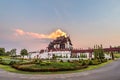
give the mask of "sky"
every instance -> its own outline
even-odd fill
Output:
[[[52,39],[50,37],[52,33],[57,32],[55,31],[59,29],[61,30],[69,35],[72,41],[74,49],[75,48],[85,48],[92,47],[96,44],[101,44],[105,47],[109,47],[110,45],[114,46],[118,46],[120,42],[120,0],[0,0],[0,47],[3,47],[7,49],[5,50],[9,50],[13,48],[17,48],[18,51],[24,48],[28,49],[29,51],[33,51],[43,49],[45,49],[49,43]]]

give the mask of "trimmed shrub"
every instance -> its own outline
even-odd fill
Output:
[[[79,60],[79,63],[82,63],[83,60]]]
[[[91,60],[84,60],[87,66],[88,64],[89,66],[89,61]]]
[[[42,66],[46,66],[46,64],[47,63],[43,62],[39,64]]]
[[[0,62],[2,62],[2,58],[0,58]]]
[[[67,60],[67,62],[70,62],[70,60]]]
[[[107,62],[107,59],[101,59],[101,62]]]
[[[16,64],[18,62],[12,61],[8,64],[11,65]]]
[[[73,60],[73,63],[79,63],[79,60]]]
[[[93,60],[94,60],[94,58],[90,59]]]
[[[82,66],[86,65],[86,62],[84,61],[82,61]]]
[[[19,65],[14,65],[11,67],[24,71],[37,72],[51,72],[62,71],[66,71],[75,70],[82,69],[88,67],[88,65],[80,66],[73,67],[65,68],[66,67],[62,68],[45,68],[41,69],[43,68],[39,68],[27,67],[22,67]]]
[[[89,63],[89,65],[98,65],[100,63],[96,60],[90,60]]]
[[[93,64],[92,60],[89,60],[89,65],[93,65]]]
[[[93,65],[98,65],[99,63],[97,60],[93,60]]]
[[[63,62],[63,60],[60,60],[60,62]]]
[[[4,65],[9,65],[10,61],[4,60],[0,63]]]
[[[15,63],[21,65],[32,64],[35,62],[33,61],[28,62],[24,62],[20,61],[22,62]]]
[[[43,61],[39,59],[36,59],[32,61],[35,62],[33,63],[39,64]]]
[[[84,64],[83,66],[81,63],[76,63],[62,62],[63,63],[59,62],[43,62],[39,64],[23,64],[25,65],[17,64],[13,64],[12,67],[20,70],[34,72],[51,72],[62,71],[75,70],[76,70],[88,67],[89,66]]]
[[[46,65],[50,65],[52,63],[50,62],[46,62]]]

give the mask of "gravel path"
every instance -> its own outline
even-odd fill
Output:
[[[62,74],[53,74],[43,75],[37,74],[39,75],[24,74],[20,74],[8,72],[1,69],[0,70],[0,80],[120,80],[120,60],[118,60],[113,62],[109,64],[108,64],[105,66],[98,69],[88,71],[76,73]]]

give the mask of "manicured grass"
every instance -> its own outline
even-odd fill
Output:
[[[0,56],[0,58],[4,58],[9,59],[12,57],[8,56]]]
[[[8,65],[4,65],[0,64],[0,68],[10,72],[19,72],[19,71],[15,69]]]
[[[120,53],[114,53],[115,58],[120,58]]]
[[[31,72],[21,71],[13,68],[7,65],[1,65],[0,63],[0,68],[10,72],[18,73],[23,74],[64,74],[69,73],[82,72],[84,71],[96,69],[106,65],[107,64],[108,64],[112,62],[112,60],[109,61],[98,65],[92,65],[87,68],[81,70],[67,71],[53,72]]]
[[[105,66],[105,65],[110,63],[114,61],[113,60],[109,60],[109,61],[101,64],[95,65],[91,65],[87,68],[80,70],[77,71],[84,71],[91,70]]]

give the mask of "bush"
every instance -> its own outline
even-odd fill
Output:
[[[101,62],[107,62],[107,59],[101,59]]]
[[[39,72],[49,72],[62,71],[75,70],[85,68],[89,66],[84,64],[83,66],[81,63],[76,63],[62,62],[43,62],[39,64],[23,64],[25,65],[17,64],[13,64],[12,67],[13,67],[20,70],[26,71]]]
[[[79,63],[79,61],[77,60],[73,60],[73,63]]]
[[[91,60],[79,60],[79,63],[81,63],[81,65],[89,65],[89,61]]]
[[[18,62],[12,61],[8,64],[11,65],[16,64]]]
[[[89,60],[89,65],[93,65],[93,64],[92,60]]]
[[[48,62],[44,62],[38,63],[42,66],[47,66],[51,64],[51,62],[50,62],[46,61]]]
[[[2,58],[0,58],[0,62],[2,62]]]
[[[9,65],[10,61],[4,60],[0,63],[4,65]]]
[[[67,62],[70,62],[70,60],[67,60]]]
[[[46,66],[46,64],[47,63],[43,62],[39,64],[42,66]]]
[[[18,64],[19,62],[20,61],[10,60],[2,60],[0,63],[4,65],[9,65]]]
[[[56,71],[68,71],[68,70],[78,70],[78,69],[82,69],[88,67],[88,65],[81,66],[77,65],[75,66],[75,65],[74,66],[71,65],[71,66],[68,67],[58,66],[59,65],[64,63],[58,63],[58,64],[56,63],[57,66],[59,67],[49,67],[49,68],[35,68],[35,67],[26,67],[26,66],[21,66],[21,65],[14,65],[12,67],[13,67],[20,70],[23,70],[23,71],[30,71],[30,72],[56,72]],[[64,64],[64,66],[66,65],[66,63]],[[72,63],[69,63],[69,64],[72,64]],[[54,63],[53,63],[54,64]],[[67,64],[68,64],[68,63]]]
[[[21,65],[29,64],[33,64],[34,62],[35,61],[26,62],[20,61],[22,62],[15,63]]]
[[[79,63],[82,63],[83,60],[79,60]]]
[[[60,62],[63,62],[63,60],[60,60]]]
[[[89,65],[98,65],[100,63],[96,60],[89,60]]]
[[[50,65],[52,63],[50,62],[46,62],[46,65]]]
[[[38,64],[42,63],[42,60],[35,60],[35,63]]]
[[[86,65],[86,63],[83,59],[82,64],[82,66]]]
[[[89,66],[89,61],[91,60],[84,60],[87,66],[88,64]]]
[[[110,57],[109,60],[112,60]]]
[[[94,58],[90,59],[93,60],[94,60]]]

